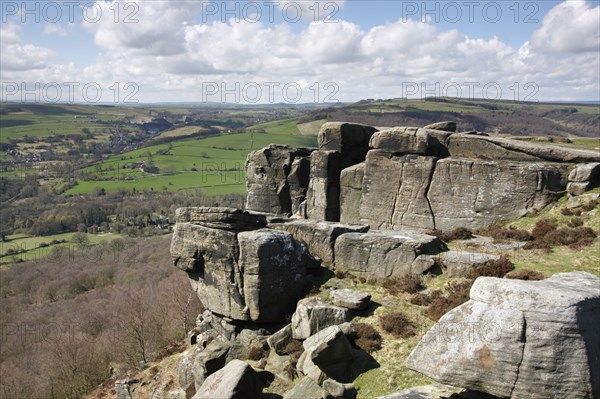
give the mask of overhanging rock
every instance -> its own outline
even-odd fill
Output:
[[[180,208],[176,214],[176,224],[171,245],[171,254],[175,265],[187,272],[193,287],[204,306],[216,314],[236,320],[269,323],[284,322],[286,315],[293,313],[297,301],[303,297],[304,290],[310,279],[305,268],[313,261],[303,245],[286,232],[260,228],[266,225],[266,216],[227,208]]]

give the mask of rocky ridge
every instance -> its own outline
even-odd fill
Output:
[[[349,383],[373,365],[372,357],[349,343],[355,328],[348,321],[358,312],[368,311],[370,295],[342,289],[332,292],[328,301],[315,297],[303,299],[327,268],[367,278],[381,278],[423,274],[439,263],[458,276],[475,261],[488,262],[486,255],[469,259],[447,252],[444,243],[423,231],[461,227],[486,227],[501,220],[519,217],[541,208],[567,191],[573,195],[597,185],[600,156],[593,152],[535,145],[473,134],[455,133],[456,125],[448,121],[421,128],[402,127],[380,130],[360,124],[326,123],[319,133],[319,150],[299,149],[272,145],[249,155],[246,163],[248,196],[246,211],[224,208],[185,208],[178,210],[171,251],[175,266],[186,272],[196,293],[207,309],[188,338],[189,349],[181,356],[179,377],[180,389],[188,399],[221,384],[224,379],[218,372],[236,359],[247,360],[254,351],[270,351],[266,363],[281,378],[294,378],[281,371],[290,369],[293,357],[287,350],[295,341],[301,342],[303,354],[293,362],[302,380],[282,397],[286,398],[356,398],[356,391]],[[518,385],[497,377],[515,369],[514,361],[488,347],[469,348],[457,362],[480,356],[482,364],[464,372],[464,380],[451,373],[461,367],[434,370],[436,362],[448,356],[448,347],[429,348],[423,341],[408,360],[410,366],[442,382],[509,398]],[[498,292],[496,299],[482,299],[473,290],[474,312],[467,322],[478,322],[494,312],[485,308],[487,300],[510,305],[510,294],[483,279],[476,280],[490,292]],[[231,398],[235,397],[237,384],[261,385],[243,362],[237,362],[240,378],[227,378]],[[516,353],[523,347],[526,316],[519,318],[501,310],[499,314],[518,329]],[[585,364],[593,382],[599,366],[586,356],[562,376],[583,372]],[[549,351],[548,364],[567,364],[568,358]],[[554,369],[548,374],[562,390],[571,389]],[[418,357],[430,350],[438,354],[429,366]],[[577,308],[576,303],[559,302],[551,312]],[[542,289],[571,289],[573,284],[560,288],[559,276]],[[487,372],[489,364],[496,376],[485,375],[476,381],[467,373]],[[581,392],[597,392],[594,385],[579,383]],[[565,329],[573,330],[574,318],[564,316]],[[523,286],[517,297],[535,291],[535,287]],[[465,305],[465,310],[455,311],[467,314],[473,309]],[[587,337],[587,327],[576,333]],[[528,339],[532,346],[542,341]],[[588,296],[596,302],[598,293]],[[570,276],[583,281],[589,277]],[[557,344],[551,338],[547,345]]]
[[[456,133],[454,123],[446,122],[423,127],[397,127],[381,130],[363,125],[337,122],[323,124],[318,136],[319,148],[311,153],[308,168],[310,172],[301,189],[295,190],[290,202],[297,203],[296,212],[284,211],[280,213],[312,219],[340,222],[348,224],[367,224],[373,229],[398,229],[445,230],[461,227],[479,228],[489,226],[499,221],[517,218],[539,210],[566,192],[568,183],[570,194],[579,194],[598,185],[600,178],[600,156],[597,152],[544,144],[538,144],[471,133]],[[289,185],[288,178],[281,178],[277,171],[285,169],[298,150],[288,149],[288,156],[273,156],[272,146],[250,154],[247,165],[248,191],[247,209],[263,212],[286,208],[287,199],[274,206],[258,205],[266,190],[270,190],[270,198],[276,198],[281,188]],[[275,182],[269,187],[255,187],[256,172],[255,159],[268,159],[272,171],[266,170],[267,180]]]

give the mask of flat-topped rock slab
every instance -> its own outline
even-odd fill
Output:
[[[413,231],[371,231],[366,233],[350,233],[340,236],[336,242],[335,248],[336,260],[336,270],[346,271],[354,274],[380,278],[413,274],[420,274],[429,269],[434,264],[432,256],[444,251],[445,245],[436,237]]]

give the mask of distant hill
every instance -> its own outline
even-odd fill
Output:
[[[457,122],[459,131],[477,130],[488,133],[519,136],[597,137],[600,130],[600,109],[598,105],[575,103],[543,103],[479,100],[468,100],[445,98],[428,98],[421,100],[392,99],[388,100],[363,100],[350,105],[312,111],[300,120],[306,122],[313,120],[344,121],[362,123],[374,126],[422,126],[443,120],[452,120]]]

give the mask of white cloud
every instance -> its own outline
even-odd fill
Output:
[[[15,44],[20,42],[20,35],[21,27],[15,24],[7,23],[0,27],[0,42],[2,45]]]
[[[186,26],[192,24],[196,16],[202,9],[202,1],[115,1],[111,2],[99,1],[94,2],[96,8],[102,10],[101,17],[98,21],[88,20],[83,23],[86,28],[95,32],[95,40],[96,44],[109,50],[126,48],[137,55],[168,56],[182,53]]]
[[[99,82],[108,87],[114,82],[134,82],[140,86],[140,98],[144,101],[199,101],[203,82],[217,82],[231,87],[236,84],[277,82],[281,84],[298,83],[306,90],[315,84],[322,89],[330,81],[339,86],[338,99],[347,100],[374,97],[385,98],[402,96],[405,84],[427,84],[429,88],[454,82],[464,88],[466,84],[499,84],[503,89],[503,98],[513,98],[514,94],[509,88],[517,82],[522,100],[526,83],[533,83],[539,87],[538,100],[559,99],[566,95],[577,98],[597,98],[599,88],[600,51],[600,35],[597,22],[600,7],[592,8],[589,2],[567,2],[559,4],[548,13],[529,40],[516,50],[496,37],[489,39],[468,36],[456,29],[443,31],[428,21],[400,20],[364,30],[359,25],[345,21],[334,23],[304,21],[304,29],[295,29],[289,24],[273,24],[232,19],[201,23],[202,2],[138,1],[134,3],[96,2],[103,10],[103,18],[96,23],[86,22],[85,27],[93,33],[95,42],[102,50],[95,63],[76,72],[72,66],[50,64],[51,50],[20,43],[18,28],[8,25],[2,27],[3,77],[5,65],[5,47],[8,51],[7,68],[15,71],[34,70],[52,75],[61,72],[85,82]],[[124,12],[125,4],[138,4],[135,14]],[[115,22],[114,8],[120,8],[119,21]],[[128,15],[139,22],[127,23],[123,20]],[[312,2],[302,2],[307,8]],[[431,95],[420,91],[417,95]]]
[[[29,44],[21,44],[21,27],[13,24],[5,24],[0,30],[0,68],[3,77],[7,72],[16,71],[38,70],[45,68],[48,64],[48,59],[55,54],[49,49]]]
[[[55,35],[59,37],[66,37],[68,33],[67,28],[66,28],[55,23],[48,23],[44,26],[43,35],[48,36]]]
[[[531,45],[536,48],[543,51],[576,53],[600,51],[600,5],[593,8],[591,3],[587,1],[577,0],[570,0],[562,3],[553,8],[544,18],[542,22],[542,26],[533,33],[531,40]]]

